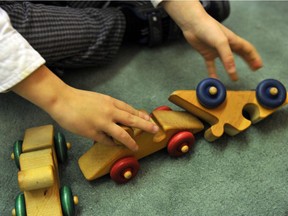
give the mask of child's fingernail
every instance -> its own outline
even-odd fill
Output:
[[[154,125],[152,129],[152,130],[154,133],[158,132],[159,128],[158,126]]]
[[[138,151],[139,147],[136,145],[133,149],[134,152]]]
[[[150,120],[150,116],[145,114],[144,118],[146,119],[144,120],[148,120],[146,121]]]
[[[252,67],[252,68],[254,71],[262,67],[263,65],[262,61],[260,60],[256,60],[251,63]]]
[[[231,73],[230,75],[229,73],[231,80],[236,81],[238,80],[238,76],[237,73]]]

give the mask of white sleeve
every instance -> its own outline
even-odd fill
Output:
[[[151,2],[155,8],[164,0],[151,0]]]
[[[0,92],[4,92],[8,90],[15,85],[20,82],[32,73],[38,68],[45,63],[45,61],[38,52],[34,50],[31,46],[11,25],[9,17],[5,11],[0,8]]]

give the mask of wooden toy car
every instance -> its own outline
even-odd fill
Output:
[[[28,215],[51,216],[74,215],[75,210],[73,205],[78,203],[78,199],[76,195],[73,198],[71,189],[67,186],[63,186],[60,192],[60,184],[58,172],[58,160],[64,162],[67,158],[67,148],[69,148],[70,144],[66,143],[64,136],[58,132],[54,137],[53,125],[46,125],[44,126],[30,128],[25,131],[24,140],[22,141],[16,141],[14,145],[14,151],[11,156],[14,160],[19,169],[18,176],[18,183],[20,190],[24,193],[20,193],[16,198],[15,203],[15,208],[12,212],[12,215],[23,216]]]
[[[206,130],[204,136],[207,141],[214,141],[223,135],[224,131],[231,136],[235,135],[249,127],[253,122],[253,124],[265,118],[282,106],[288,103],[286,90],[282,83],[273,79],[268,79],[259,83],[256,90],[246,91],[226,91],[225,87],[218,79],[208,78],[199,83],[196,90],[179,90],[172,93],[169,98],[170,101],[186,110],[192,114],[202,119],[211,124],[210,128]],[[243,113],[248,113],[249,115],[248,119],[244,117]]]
[[[196,133],[202,130],[204,126],[199,120],[187,112],[179,111],[172,111],[169,107],[162,106],[153,111],[151,115],[151,121],[153,121],[159,126],[160,130],[154,135],[138,129],[128,128],[131,134],[139,146],[139,150],[137,152],[133,152],[123,145],[107,146],[100,143],[95,143],[85,154],[81,156],[78,162],[81,170],[87,180],[93,180],[109,173],[112,179],[118,183],[125,183],[135,176],[138,171],[139,167],[138,159],[142,158],[162,149],[167,146],[168,153],[173,156],[180,156],[188,152],[191,148],[195,140],[193,133]]]

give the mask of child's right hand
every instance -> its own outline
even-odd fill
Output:
[[[215,59],[220,58],[225,69],[231,80],[237,81],[238,77],[233,53],[240,55],[253,71],[257,70],[262,67],[263,64],[261,58],[256,49],[251,43],[236,34],[210,16],[204,9],[199,0],[184,1],[172,0],[164,1],[162,3],[166,11],[181,29],[186,40],[189,44],[201,54],[204,59],[210,77],[216,78],[218,77],[216,69]]]

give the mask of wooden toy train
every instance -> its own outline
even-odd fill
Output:
[[[167,106],[158,107],[151,114],[151,120],[161,128],[156,134],[151,134],[139,129],[124,127],[135,140],[139,146],[138,152],[133,152],[123,145],[108,146],[95,142],[89,150],[79,158],[78,164],[83,174],[87,180],[93,180],[110,173],[111,178],[118,183],[126,183],[136,175],[139,169],[138,160],[166,147],[169,154],[176,157],[181,156],[189,152],[195,141],[194,134],[203,130],[204,126],[198,117],[211,125],[204,133],[204,138],[208,141],[213,141],[221,137],[225,132],[233,136],[245,130],[252,124],[260,121],[268,116],[284,105],[288,103],[286,88],[278,80],[268,79],[260,82],[255,90],[247,91],[227,91],[224,85],[217,79],[208,78],[200,82],[195,90],[179,90],[171,93],[169,100],[186,111],[173,111]],[[78,203],[78,198],[72,195],[71,189],[65,185],[59,192],[58,164],[57,159],[61,162],[65,161],[67,157],[67,147],[65,139],[61,133],[54,136],[52,125],[48,125],[25,130],[24,142],[20,141],[15,143],[13,157],[20,170],[18,174],[18,183],[22,193],[17,196],[13,215],[21,216],[30,215],[60,215],[75,215],[74,205]],[[249,113],[249,118],[244,117],[243,112]]]
[[[259,83],[256,90],[246,91],[227,91],[224,85],[218,79],[208,78],[200,82],[195,90],[179,90],[174,92],[170,95],[169,100],[187,111],[172,111],[168,106],[163,106],[155,109],[151,114],[151,121],[155,122],[161,129],[155,135],[133,128],[128,128],[129,132],[134,138],[139,146],[139,151],[135,153],[131,151],[122,145],[110,146],[106,146],[96,142],[85,154],[81,156],[78,162],[80,169],[87,180],[93,180],[109,173],[112,179],[118,183],[126,183],[136,175],[139,168],[138,159],[142,158],[166,147],[170,156],[180,156],[187,153],[191,148],[195,140],[194,134],[201,131],[204,127],[202,123],[196,117],[200,118],[212,126],[205,131],[204,136],[207,141],[213,141],[222,136],[224,132],[233,136],[245,130],[252,124],[260,121],[268,116],[284,105],[288,103],[286,90],[282,83],[273,79],[268,79]],[[245,112],[249,114],[249,119],[245,118],[243,114]]]

